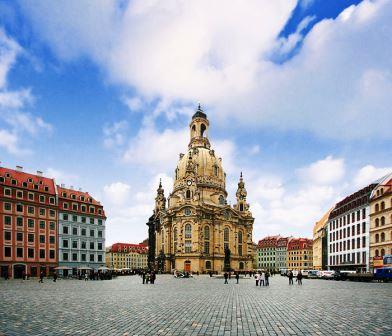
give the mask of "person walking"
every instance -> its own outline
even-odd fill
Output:
[[[293,285],[293,272],[290,270],[288,274],[289,281],[289,285]]]
[[[239,272],[236,272],[236,276],[235,274],[236,280],[236,284],[239,284]]]
[[[155,273],[153,272],[152,271],[150,278],[150,283],[153,284],[154,284],[156,277]]]
[[[255,274],[256,286],[260,285],[259,284],[260,277],[259,273],[257,273]]]
[[[224,273],[224,277],[225,281],[224,284],[228,284],[228,277],[229,277],[227,272]]]
[[[269,286],[269,281],[270,273],[267,271],[266,270],[265,277],[265,286]]]
[[[42,270],[40,273],[40,278],[39,283],[43,283],[44,273]]]
[[[58,278],[57,273],[58,272],[54,272],[53,277],[53,282],[56,282],[57,280],[57,276]]]
[[[301,271],[299,271],[297,275],[297,281],[298,285],[302,285],[302,280],[303,276]]]

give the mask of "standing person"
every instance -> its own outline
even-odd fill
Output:
[[[289,285],[293,285],[293,272],[290,270],[288,274],[289,281]]]
[[[229,277],[227,272],[224,273],[224,277],[225,281],[224,284],[228,284],[228,277]]]
[[[297,279],[298,285],[302,285],[302,280],[303,276],[301,271],[299,271],[297,275]]]
[[[239,272],[236,272],[236,276],[235,274],[236,278],[236,283],[239,284]]]
[[[262,283],[264,287],[265,285],[265,274],[263,270],[260,275],[260,287]]]
[[[270,273],[267,271],[266,270],[265,277],[265,286],[269,286],[269,281]]]
[[[88,275],[86,271],[85,275],[84,279],[85,277],[85,281],[88,281]]]
[[[147,283],[146,282],[146,273],[144,272],[142,272],[142,276],[143,284]]]
[[[152,272],[150,278],[150,283],[153,284],[154,284],[156,276],[154,272]]]
[[[260,276],[257,272],[255,275],[256,285],[257,287],[259,284]]]
[[[57,280],[57,276],[58,278],[57,273],[58,272],[54,272],[53,277],[53,282],[56,282]]]
[[[43,283],[44,273],[42,270],[40,273],[40,278],[39,283]]]

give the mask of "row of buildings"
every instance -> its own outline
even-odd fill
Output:
[[[311,239],[303,238],[283,237],[279,235],[274,236],[268,236],[260,240],[257,245],[256,251],[256,265],[258,269],[263,269],[276,272],[282,269],[301,270],[312,269],[313,263],[313,243]]]
[[[382,265],[382,258],[387,254],[392,254],[392,173],[359,190],[343,199],[325,213],[321,219],[315,225],[313,231],[313,265],[315,269],[346,270],[354,270],[360,272],[368,272]]]
[[[111,269],[132,270],[139,270],[148,268],[148,249],[147,245],[143,244],[116,243],[111,246],[106,248],[106,266]]]
[[[76,273],[79,268],[90,268],[95,269],[105,264],[105,222],[106,218],[103,206],[88,193],[61,185],[57,185],[54,179],[46,177],[39,171],[35,174],[24,172],[22,167],[18,166],[14,169],[0,167],[0,272],[2,277],[11,277],[18,278],[24,275],[37,276],[42,272],[49,274],[53,272],[56,267],[62,267],[65,271]]]

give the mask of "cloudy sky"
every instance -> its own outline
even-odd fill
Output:
[[[152,211],[158,180],[162,178],[166,194],[171,191],[178,154],[186,151],[188,140],[188,123],[199,101],[210,119],[210,136],[213,147],[222,158],[227,177],[229,199],[233,203],[239,173],[243,171],[250,204],[255,218],[254,241],[270,233],[310,237],[314,223],[339,199],[392,171],[392,1],[325,0],[205,1],[112,0],[94,1],[0,1],[0,159],[3,166],[21,165],[28,171],[42,170],[58,182],[88,191],[104,204],[107,214],[107,245],[116,242],[139,242],[147,236],[146,222]]]

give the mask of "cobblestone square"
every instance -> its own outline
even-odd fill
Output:
[[[60,280],[56,283],[47,278],[42,285],[35,280],[22,281],[18,280],[0,282],[0,335],[330,335],[334,334],[349,335],[392,335],[391,317],[392,309],[392,285],[381,283],[361,283],[314,280],[303,280],[303,287],[296,284],[289,286],[287,279],[279,276],[271,277],[270,287],[256,287],[252,278],[240,279],[240,285],[236,284],[233,278],[225,286],[222,279],[210,278],[206,276],[197,276],[192,279],[176,279],[169,275],[158,275],[156,285],[142,285],[140,276],[122,277],[109,281],[94,281]]]

